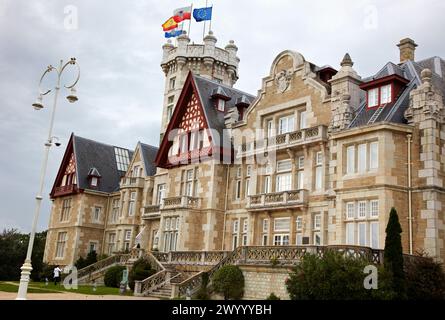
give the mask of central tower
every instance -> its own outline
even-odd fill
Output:
[[[165,75],[165,82],[164,99],[161,128],[161,141],[170,120],[188,74],[191,71],[203,77],[214,80],[228,86],[232,87],[238,79],[238,73],[239,59],[237,56],[238,49],[232,40],[224,49],[216,47],[217,39],[210,30],[208,34],[203,40],[203,44],[190,44],[190,38],[185,32],[177,38],[177,46],[175,47],[170,40],[162,47],[163,51],[163,56],[161,64],[162,69]]]

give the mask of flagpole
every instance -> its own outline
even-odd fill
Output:
[[[203,39],[205,36],[206,23],[206,19],[204,22],[203,35]],[[205,6],[207,9],[208,4],[208,0],[206,0],[206,4]]]
[[[212,31],[212,26],[213,12],[213,3],[212,5],[212,18],[210,20],[209,31]]]
[[[189,24],[188,33],[189,37],[191,37],[190,32],[191,34],[191,27],[192,17],[190,17]],[[193,15],[193,2],[191,5],[191,13],[189,14]]]

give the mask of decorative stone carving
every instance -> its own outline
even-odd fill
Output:
[[[278,92],[283,93],[289,88],[291,79],[293,74],[293,72],[289,70],[284,70],[276,74],[276,76],[275,81],[277,86]]]

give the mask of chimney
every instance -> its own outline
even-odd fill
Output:
[[[399,47],[400,51],[400,64],[401,64],[409,60],[414,61],[415,59],[415,49],[418,45],[413,40],[409,38],[405,38],[405,39],[400,40],[400,42],[397,46]]]

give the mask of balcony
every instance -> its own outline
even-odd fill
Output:
[[[120,185],[121,188],[143,188],[145,183],[145,182],[144,178],[140,177],[129,177],[125,178],[126,177],[122,178]]]
[[[277,210],[285,208],[294,207],[302,207],[308,205],[308,190],[297,190],[295,191],[288,191],[276,193],[263,194],[250,196],[248,198],[247,210],[252,211],[273,210]]]
[[[185,196],[179,196],[181,197],[166,198],[163,200],[163,204],[161,204],[160,209],[161,210],[165,210],[186,209],[199,209],[201,205],[201,200],[202,199],[193,197]]]
[[[156,219],[160,218],[160,205],[150,205],[152,206],[148,206],[144,207],[144,212],[141,219],[146,220]]]
[[[71,194],[78,192],[78,189],[76,184],[72,184],[74,185],[70,185],[58,187],[55,188],[53,197],[58,197]]]
[[[237,157],[238,158],[248,157],[256,154],[287,149],[305,145],[313,144],[325,141],[327,141],[327,126],[321,125],[314,127],[300,130],[284,134],[278,135],[277,136],[260,140],[250,143],[244,143],[238,148]]]

